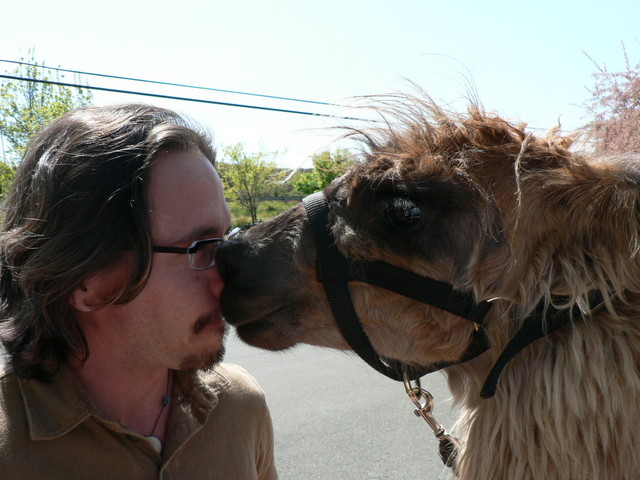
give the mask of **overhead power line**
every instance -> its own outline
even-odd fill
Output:
[[[30,78],[14,75],[0,74],[0,78],[22,81],[29,81],[39,83],[87,89],[92,90],[143,96],[224,106],[244,108],[283,113],[330,118],[345,120],[378,123],[378,120],[306,111],[237,103],[226,102],[181,96],[169,95],[122,89],[103,87],[66,82]],[[57,67],[53,67],[15,60],[0,59],[0,63],[7,63],[28,66],[37,68],[81,75],[159,85],[231,94],[264,98],[270,99],[335,107],[348,108],[348,106],[334,103],[255,93],[176,83],[116,75],[82,71]],[[546,128],[527,126],[529,130],[547,130]]]
[[[26,66],[80,75],[93,76],[97,77],[146,83],[184,88],[219,92],[232,94],[258,97],[288,101],[321,105],[325,106],[346,107],[343,105],[326,102],[286,97],[247,92],[184,84],[122,76],[75,70],[58,67],[50,67],[21,61],[0,59],[1,62]]]
[[[33,82],[38,83],[92,90],[141,96],[200,103],[224,106],[246,108],[267,111],[320,117],[333,118],[344,120],[372,122],[373,120],[361,118],[314,112],[279,108],[247,104],[226,102],[189,97],[161,94],[129,90],[78,84],[76,83],[31,78],[13,75],[0,74],[0,78],[12,80]]]

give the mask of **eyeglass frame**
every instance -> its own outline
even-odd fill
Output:
[[[194,241],[187,247],[152,246],[152,251],[155,253],[164,253],[185,254],[189,254],[189,268],[192,270],[199,271],[211,269],[216,265],[215,256],[215,251],[211,260],[211,264],[206,267],[194,267],[195,260],[195,254],[203,247],[212,243],[216,243],[220,244],[239,233],[241,229],[236,227],[222,238],[208,238]]]

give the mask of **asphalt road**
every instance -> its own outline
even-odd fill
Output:
[[[449,478],[449,471],[443,465],[437,453],[437,441],[424,420],[415,416],[413,403],[408,398],[401,383],[386,378],[372,369],[361,360],[353,355],[327,349],[302,345],[284,352],[268,352],[246,346],[231,333],[227,341],[226,361],[244,366],[259,381],[266,393],[274,424],[277,467],[282,480],[416,480]],[[450,394],[442,375],[436,372],[424,380],[422,386],[432,393],[436,401],[434,416],[449,430],[458,412],[451,408]]]

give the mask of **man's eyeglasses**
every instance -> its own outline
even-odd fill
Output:
[[[189,268],[193,270],[204,270],[209,269],[215,266],[215,261],[216,253],[221,242],[227,240],[239,232],[241,228],[235,228],[222,238],[211,238],[194,241],[189,247],[175,247],[153,246],[152,251],[159,253],[166,253],[189,254]]]

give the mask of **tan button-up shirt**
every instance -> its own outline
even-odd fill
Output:
[[[124,425],[104,417],[94,407],[70,371],[64,367],[50,383],[19,379],[8,365],[0,366],[0,477],[4,480],[58,479],[63,480],[149,480],[154,479],[205,480],[277,480],[273,454],[273,434],[271,421],[262,390],[251,376],[238,366],[223,364],[210,373],[176,372],[166,436],[161,456],[144,437],[127,429]]]

